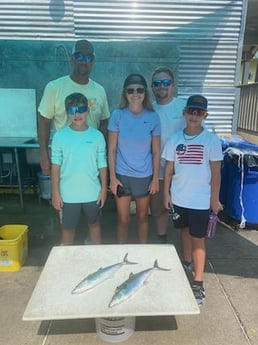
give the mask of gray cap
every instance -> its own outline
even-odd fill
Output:
[[[129,85],[134,84],[138,84],[142,85],[146,88],[147,88],[147,84],[145,79],[142,75],[138,74],[131,74],[125,79],[124,84],[123,88],[124,87],[125,88]]]
[[[207,99],[204,96],[200,95],[193,95],[189,97],[186,104],[186,107],[191,108],[201,109],[202,110],[207,111],[208,103]]]
[[[72,50],[72,54],[78,53],[82,53],[86,55],[94,55],[94,48],[92,44],[87,40],[80,40],[76,42],[75,43]]]

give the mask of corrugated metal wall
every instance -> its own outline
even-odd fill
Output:
[[[165,1],[149,0],[118,0],[109,1],[57,0],[12,0],[6,1],[2,0],[0,4],[0,39],[66,40],[86,37],[91,40],[108,41],[124,41],[161,42],[169,45],[178,46],[178,73],[177,78],[179,95],[185,97],[193,93],[200,92],[207,96],[210,102],[210,114],[207,123],[210,128],[215,128],[216,132],[231,132],[233,125],[234,114],[237,110],[238,98],[238,91],[235,87],[237,81],[240,64],[241,48],[243,37],[243,27],[247,4],[247,0],[186,0],[182,1],[170,0]],[[105,57],[101,56],[102,61],[105,61]]]

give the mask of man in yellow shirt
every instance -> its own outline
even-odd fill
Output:
[[[79,40],[74,45],[72,53],[73,70],[71,75],[64,76],[49,82],[46,86],[38,109],[39,113],[39,131],[40,155],[40,161],[42,172],[47,175],[50,175],[50,162],[48,144],[49,146],[50,132],[52,121],[54,130],[62,128],[69,124],[69,120],[66,114],[64,103],[65,98],[69,95],[76,92],[81,93],[87,97],[90,111],[87,121],[88,126],[96,128],[100,130],[106,135],[107,121],[110,114],[105,90],[102,86],[89,77],[95,61],[94,47],[88,40]]]

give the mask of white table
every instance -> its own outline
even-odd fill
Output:
[[[200,311],[193,294],[174,246],[170,244],[153,244],[139,245],[110,245],[64,246],[54,247],[50,253],[47,261],[23,315],[23,320],[51,320],[112,317],[147,316],[168,315],[182,315],[199,314]],[[135,294],[125,301],[111,308],[108,305],[117,286],[127,279],[131,272],[135,273],[153,266],[155,259],[158,259],[159,266],[166,268],[171,268],[171,271],[164,271],[154,270],[147,283],[138,290]],[[72,289],[85,277],[99,268],[122,261],[124,256],[128,252],[128,261],[138,262],[138,265],[123,265],[113,277],[92,289],[77,295],[71,294]]]

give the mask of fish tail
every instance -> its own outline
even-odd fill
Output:
[[[139,264],[136,262],[132,262],[128,260],[128,253],[126,253],[123,260],[123,263],[128,265],[133,264]]]
[[[154,263],[154,268],[158,269],[159,270],[165,271],[169,271],[172,269],[164,268],[160,267],[158,264],[158,260],[156,259]]]

